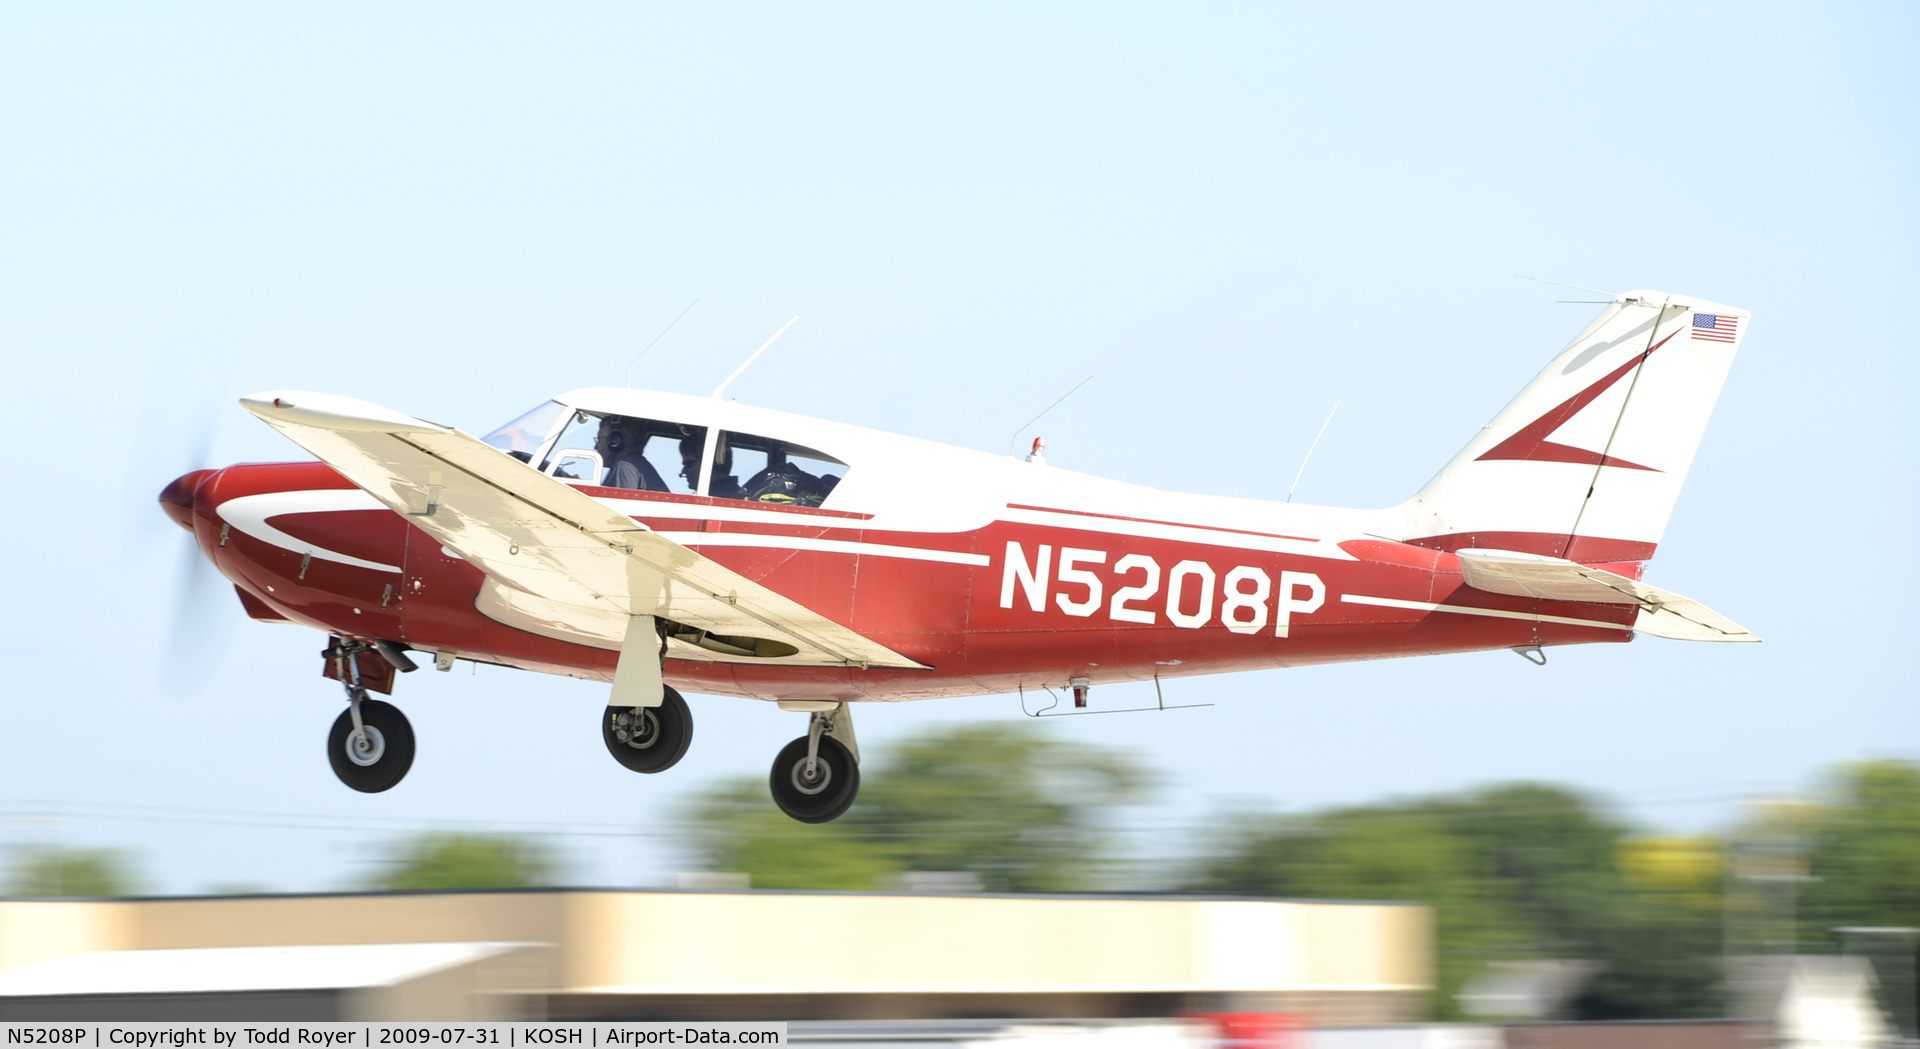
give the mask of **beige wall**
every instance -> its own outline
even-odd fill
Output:
[[[312,944],[479,941],[557,942],[564,938],[571,893],[477,893],[364,895],[127,901],[102,904],[110,908],[125,908],[118,920],[126,929],[130,944],[145,949]]]
[[[632,895],[592,897],[578,927],[592,934],[573,958],[575,986],[596,989],[667,987],[697,992],[723,988],[816,990],[832,987],[965,988],[1175,987],[1190,982],[1194,969],[1190,904],[1164,902],[846,895]]]
[[[0,972],[55,957],[85,952],[124,949],[132,945],[125,932],[124,911],[116,910],[116,904],[76,901],[72,902],[0,901]]]
[[[414,977],[396,985],[360,988],[347,992],[341,1008],[340,1020],[402,1022],[459,1020],[464,1021],[515,1021],[541,1018],[524,1010],[526,1004],[537,999],[527,993],[530,989],[550,986],[549,948],[532,946],[514,949]]]
[[[863,990],[1066,992],[1076,990],[1209,991],[1401,991],[1431,986],[1431,913],[1423,907],[1296,902],[795,893],[534,892],[75,902],[0,902],[0,971],[57,955],[92,950],[382,942],[501,941],[554,944],[548,988],[557,991],[720,993],[829,992]]]
[[[1292,986],[1304,989],[1340,990],[1383,986],[1406,989],[1432,987],[1433,977],[1432,912],[1426,907],[1299,905],[1294,933],[1286,941],[1292,964]]]

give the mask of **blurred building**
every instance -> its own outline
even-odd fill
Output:
[[[1521,961],[1493,962],[1485,972],[1469,981],[1457,997],[1467,1015],[1487,1020],[1532,1021],[1551,1020],[1562,1017],[1576,996],[1602,968],[1596,963],[1578,960],[1546,959],[1530,959]]]
[[[1424,1018],[1433,978],[1431,911],[1407,904],[1179,897],[743,891],[616,892],[565,890],[0,902],[0,1019],[176,1017],[278,1019],[725,1019],[818,1020],[1165,1017],[1219,1012],[1286,1012],[1319,1024],[1400,1023]]]
[[[1836,1049],[1890,1045],[1898,1032],[1889,1024],[1876,999],[1877,982],[1873,967],[1865,958],[1815,955],[1779,955],[1736,959],[1731,967],[1740,1015],[1770,1022],[1779,1046]]]
[[[192,1021],[214,1016],[230,1021],[357,1020],[515,1019],[524,1003],[517,996],[545,980],[545,948],[537,944],[447,943],[307,945],[100,951],[60,956],[0,974],[0,1019],[19,1021],[84,1019],[97,1020]]]

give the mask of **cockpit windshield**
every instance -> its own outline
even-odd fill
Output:
[[[574,408],[550,400],[487,434],[483,441],[555,478],[573,484],[816,508],[826,501],[848,469],[845,463],[827,454],[790,441],[734,431],[715,433],[713,447],[708,447],[709,429],[703,426]]]
[[[483,442],[529,463],[567,409],[558,402],[548,401],[503,425],[482,438]]]

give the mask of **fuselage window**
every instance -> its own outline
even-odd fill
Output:
[[[724,431],[719,435],[707,493],[713,497],[785,505],[819,507],[846,473],[846,464],[819,451],[773,438]]]
[[[693,479],[697,477],[697,457],[705,439],[706,428],[662,421],[576,410],[540,468],[559,479],[631,490],[693,494]],[[683,449],[692,449],[696,467],[690,470],[683,463]]]

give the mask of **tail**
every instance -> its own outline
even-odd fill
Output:
[[[1406,542],[1445,550],[1482,549],[1513,551],[1602,565],[1637,580],[1660,540],[1750,316],[1743,310],[1665,292],[1637,291],[1619,295],[1402,509]]]

